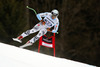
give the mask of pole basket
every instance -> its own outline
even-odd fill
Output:
[[[40,37],[39,41],[38,52],[40,52],[40,46],[44,46],[48,48],[53,48],[54,52],[54,57],[55,55],[55,33],[53,33],[53,36],[49,37],[48,37],[45,35]]]

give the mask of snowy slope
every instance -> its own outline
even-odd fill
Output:
[[[69,60],[62,58],[58,58],[50,56],[35,52],[24,49],[21,49],[17,47],[8,45],[6,44],[0,43],[0,67],[96,67],[94,66],[82,63]]]

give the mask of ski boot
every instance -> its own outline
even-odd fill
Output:
[[[24,37],[20,36],[16,38],[12,38],[13,40],[18,42],[21,43],[22,43],[21,39]]]

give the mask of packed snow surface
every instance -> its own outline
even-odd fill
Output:
[[[36,52],[31,51],[29,50],[23,49],[13,46],[2,43],[0,43],[0,67],[97,67],[95,66],[94,66],[78,62],[62,58],[59,58],[43,54]]]

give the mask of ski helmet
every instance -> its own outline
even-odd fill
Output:
[[[59,14],[58,10],[55,9],[51,11],[52,15],[56,16],[60,15]]]

